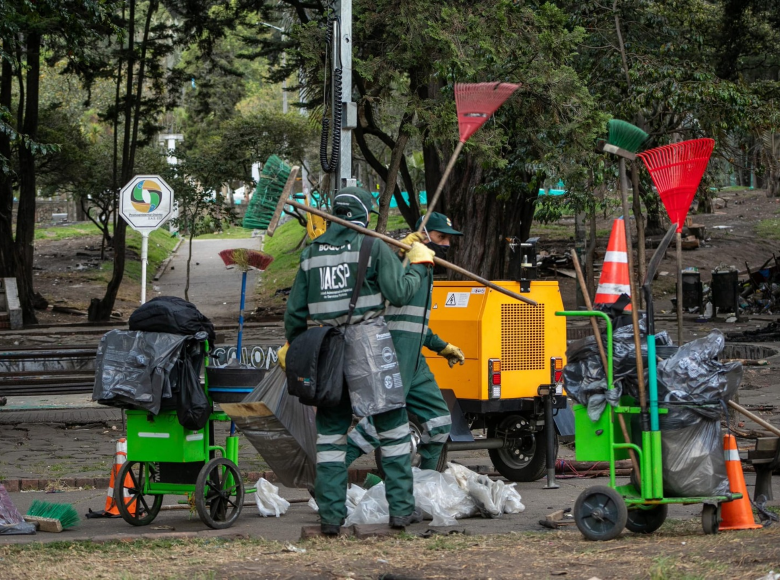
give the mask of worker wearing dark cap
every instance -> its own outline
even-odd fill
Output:
[[[416,416],[422,429],[418,451],[421,457],[420,469],[436,469],[444,446],[448,439],[451,427],[451,416],[447,405],[421,351],[423,345],[448,360],[450,367],[465,363],[465,357],[459,348],[442,340],[429,329],[428,322],[430,314],[433,279],[432,270],[421,285],[411,302],[403,307],[389,306],[385,315],[398,356],[403,384],[407,391],[406,398],[408,412]],[[412,232],[402,241],[407,244],[422,242],[440,258],[445,258],[453,236],[459,236],[463,234],[454,229],[450,219],[440,213],[433,212],[427,222],[426,233]],[[346,461],[348,466],[362,454],[372,452],[379,444],[377,430],[369,418],[365,418],[350,432]],[[415,229],[420,227],[420,218]]]

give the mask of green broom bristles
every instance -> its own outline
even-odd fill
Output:
[[[63,529],[68,529],[78,524],[80,520],[79,516],[75,508],[70,504],[52,503],[39,500],[34,500],[26,515],[59,520]]]
[[[607,143],[621,148],[632,153],[636,153],[647,140],[649,136],[641,129],[625,121],[613,119],[608,122],[608,136]]]

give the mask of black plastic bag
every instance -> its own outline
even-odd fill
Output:
[[[240,403],[224,403],[220,406],[231,418],[273,471],[284,486],[296,488],[313,488],[316,474],[316,438],[315,411],[313,407],[302,404],[297,397],[290,395],[287,388],[285,373],[279,365],[268,373],[260,384]]]
[[[289,348],[286,359],[286,372],[288,391],[291,395],[298,397],[302,404],[320,407],[334,407],[341,401],[344,379],[344,334],[340,328],[329,326],[322,326],[309,329],[294,340]]]
[[[152,299],[135,310],[129,318],[129,331],[160,332],[183,335],[194,335],[200,332],[206,332],[209,340],[212,344],[216,341],[214,327],[210,320],[201,313],[194,304],[180,298],[171,296],[160,296]]]
[[[179,422],[184,428],[196,431],[202,429],[208,421],[212,407],[200,382],[199,374],[205,355],[202,341],[205,337],[205,333],[201,333],[191,340],[188,340],[177,363],[176,374],[176,383],[173,389],[176,401],[176,409]]]

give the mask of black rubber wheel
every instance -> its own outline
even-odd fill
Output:
[[[702,526],[704,534],[711,535],[717,534],[719,530],[720,517],[721,513],[720,505],[708,504],[704,504],[702,510]]]
[[[195,488],[195,505],[200,518],[205,524],[214,529],[223,529],[231,527],[241,513],[244,497],[244,489],[241,475],[236,465],[231,461],[222,457],[211,460],[202,468],[197,477]]]
[[[626,528],[630,531],[636,533],[648,534],[653,532],[661,527],[668,515],[668,504],[659,504],[649,508],[639,508],[628,510],[628,515],[626,524]]]
[[[418,451],[421,442],[423,429],[420,420],[414,415],[409,412],[408,416],[411,435],[411,463],[412,467],[419,467],[421,462],[421,457]],[[440,457],[436,467],[437,471],[442,472],[446,469],[447,457],[447,445],[445,444],[442,449]],[[381,449],[377,447],[374,451],[375,460],[379,476],[384,479],[385,473],[382,467]]]
[[[586,539],[596,541],[607,541],[616,538],[626,526],[628,515],[627,507],[622,497],[612,488],[605,486],[594,486],[583,491],[576,500],[574,508],[574,516],[577,527]]]
[[[498,472],[509,480],[515,482],[532,482],[540,479],[546,475],[546,463],[547,457],[545,432],[530,433],[522,429],[527,420],[519,415],[510,415],[488,425],[488,438],[506,439],[508,446],[498,449],[488,449],[489,455],[494,466]],[[555,452],[556,458],[558,451],[558,437],[556,432],[555,437]]]
[[[128,523],[135,526],[144,526],[150,524],[156,517],[159,512],[163,502],[163,495],[144,494],[144,483],[148,472],[150,479],[154,480],[157,472],[151,463],[139,462],[126,462],[122,466],[114,482],[114,499],[121,517]],[[127,487],[122,484],[129,480]],[[128,496],[124,495],[126,489]]]

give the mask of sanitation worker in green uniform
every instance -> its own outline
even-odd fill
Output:
[[[420,444],[418,450],[421,458],[420,469],[436,469],[444,446],[448,439],[451,426],[451,416],[447,405],[421,351],[423,346],[448,359],[450,367],[457,363],[464,364],[465,357],[459,348],[442,340],[428,328],[433,284],[433,270],[429,268],[424,281],[410,303],[401,307],[389,306],[385,315],[398,356],[403,385],[406,390],[407,410],[416,416],[422,428]],[[459,236],[463,234],[453,228],[450,219],[440,213],[433,212],[427,223],[427,235],[414,232],[402,240],[408,244],[421,241],[434,251],[437,257],[445,258],[452,236]],[[348,466],[363,454],[372,452],[380,443],[376,427],[369,418],[363,418],[349,436],[346,462]],[[422,220],[418,220],[416,230]]]
[[[351,229],[334,223],[301,254],[300,267],[290,293],[285,316],[285,332],[288,343],[279,350],[278,359],[284,368],[288,344],[306,330],[308,318],[322,324],[337,326],[347,324],[349,304],[357,275],[359,252],[364,236]],[[316,414],[317,438],[317,469],[315,496],[319,509],[323,534],[336,535],[347,516],[345,507],[348,476],[346,463],[347,435],[353,416],[348,390],[345,383],[341,404],[335,407],[319,407]],[[434,252],[417,242],[408,253],[411,265],[405,271],[397,257],[384,242],[375,241],[362,287],[350,323],[355,324],[384,314],[386,300],[393,306],[402,307],[413,299],[432,268]],[[390,526],[400,528],[421,520],[421,513],[415,508],[410,460],[410,433],[406,410],[403,408],[373,416],[386,476],[386,494],[389,505]],[[372,199],[368,192],[356,187],[340,189],[334,200],[334,215],[365,227],[368,223]]]

